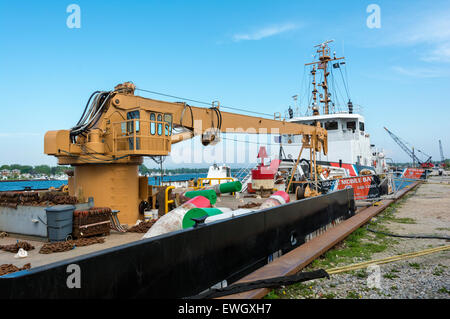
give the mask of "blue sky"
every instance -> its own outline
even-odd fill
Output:
[[[139,87],[204,101],[220,100],[223,104],[267,113],[283,111],[292,103],[291,96],[299,92],[305,63],[310,61],[314,45],[328,39],[334,39],[336,52],[347,57],[350,96],[354,102],[363,106],[367,130],[371,133],[371,142],[386,150],[387,156],[401,162],[409,159],[384,131],[385,126],[417,148],[439,160],[438,139],[442,140],[445,156],[450,157],[449,121],[450,117],[448,94],[450,87],[450,3],[446,1],[226,1],[29,1],[12,2],[0,0],[0,85],[3,89],[0,125],[0,163],[45,164],[55,165],[56,159],[43,154],[43,137],[46,131],[71,128],[79,118],[89,95],[95,90],[110,90],[119,82],[132,81]],[[68,29],[66,7],[73,3],[81,7],[81,29]],[[373,3],[381,8],[381,28],[368,28],[366,7]]]

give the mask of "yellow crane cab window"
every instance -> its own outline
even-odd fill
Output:
[[[139,120],[133,121],[131,120],[139,119],[140,117],[139,111],[137,110],[135,111],[131,111],[127,113],[127,133],[132,134],[134,134],[134,123],[136,123],[136,133],[140,132],[139,131]]]
[[[136,145],[134,145],[134,138],[130,136],[137,135],[138,135],[140,128],[139,122],[140,114],[139,110],[134,110],[136,111],[131,111],[127,113],[127,133],[130,137],[128,138],[129,150],[139,150],[140,148],[140,139],[139,137],[135,137],[136,141]]]
[[[156,131],[156,125],[155,120],[156,122],[156,117],[155,113],[151,113],[150,116],[150,131],[151,135],[155,135]]]
[[[164,114],[165,130],[165,136],[171,136],[172,130],[172,114]]]
[[[158,135],[162,135],[162,116],[163,115],[159,114],[157,116],[157,131]]]

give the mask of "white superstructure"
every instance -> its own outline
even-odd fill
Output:
[[[332,114],[302,117],[295,117],[288,120],[292,122],[311,125],[316,121],[319,121],[323,127],[328,131],[328,155],[319,154],[318,160],[334,162],[339,162],[369,166],[373,166],[373,155],[371,149],[370,136],[365,130],[365,125],[364,118],[361,114],[338,113]],[[301,136],[292,136],[286,135],[281,137],[281,142],[284,152],[287,157],[296,159],[301,147]],[[309,154],[305,153],[303,158],[309,158]]]

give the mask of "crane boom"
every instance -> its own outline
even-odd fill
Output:
[[[327,132],[318,123],[314,126],[220,111],[220,105],[215,105],[210,108],[206,108],[191,106],[185,103],[160,101],[133,95],[135,86],[131,83],[125,83],[117,86],[113,92],[103,92],[102,96],[94,96],[90,111],[85,112],[76,126],[70,130],[48,131],[45,136],[44,153],[58,157],[59,164],[74,165],[90,163],[117,163],[138,162],[142,156],[165,156],[170,154],[171,145],[198,135],[202,135],[202,143],[205,145],[217,143],[219,133],[271,134],[282,134],[303,135],[303,141],[305,145],[310,145],[315,151],[327,154]],[[172,134],[173,127],[180,127],[185,129],[184,133]]]
[[[430,156],[419,150],[418,151],[422,153],[427,156],[428,156],[428,159],[424,162],[423,162],[415,155],[413,151],[406,146],[397,136],[385,127],[384,128],[396,143],[412,158],[413,162],[417,162],[419,164],[423,167],[432,167],[431,160],[431,156]]]
[[[421,163],[421,162],[417,156],[412,152],[412,150],[407,147],[397,136],[385,127],[384,128],[396,143],[416,162]]]

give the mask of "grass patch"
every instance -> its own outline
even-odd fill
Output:
[[[416,224],[416,221],[412,218],[407,217],[401,218],[395,216],[396,208],[393,206],[392,207],[388,207],[384,212],[380,214],[379,218],[376,220],[379,222],[391,222],[407,224]],[[396,203],[392,204],[392,205],[396,205],[394,204]]]
[[[337,296],[333,293],[325,293],[327,294],[323,294],[322,297],[322,298],[327,299],[333,299]]]
[[[269,292],[263,299],[280,299],[280,296],[275,292],[277,291],[273,290]]]
[[[314,292],[312,288],[315,286],[315,283],[296,283],[298,284],[293,284],[293,285],[289,287],[290,292],[295,295],[301,296],[307,298],[312,298],[314,294]]]
[[[436,230],[443,231],[450,231],[450,228],[444,228],[438,227],[440,228],[436,228]]]
[[[420,267],[421,269],[420,264],[416,263],[409,263],[409,266],[415,269],[420,269]]]
[[[339,264],[348,264],[356,262],[360,260],[369,260],[372,254],[381,252],[387,249],[388,245],[387,241],[385,238],[373,236],[364,228],[359,228],[347,237],[347,238],[339,247],[331,249],[318,259],[314,260],[312,264],[311,263],[312,268],[331,268],[336,266]]]
[[[389,271],[392,273],[396,273],[400,272],[400,271],[394,268]]]
[[[397,278],[399,277],[395,274],[391,273],[388,273],[383,275],[384,278],[391,279]]]
[[[349,291],[346,298],[349,299],[358,299],[362,297],[357,293],[353,291]]]
[[[436,268],[433,272],[432,274],[436,276],[440,276],[444,273],[444,269],[442,268]]]
[[[450,295],[450,291],[444,287],[441,288],[437,291],[441,293],[446,293]]]
[[[297,283],[282,289],[275,289],[265,296],[264,299],[281,299],[290,298],[294,296],[293,298],[297,298],[301,297],[309,299],[311,298],[315,298],[316,296],[312,288],[317,284],[315,283]],[[289,292],[289,294],[286,293]]]

